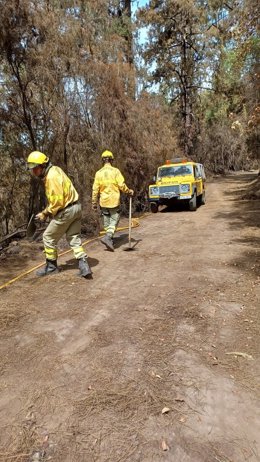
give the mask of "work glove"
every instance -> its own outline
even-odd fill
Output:
[[[45,221],[47,217],[46,217],[45,213],[42,212],[38,213],[35,217],[35,221],[41,222]]]
[[[129,188],[128,194],[131,196],[135,195],[134,194],[134,190],[130,189]]]
[[[96,205],[98,204],[93,203],[92,205],[92,209],[93,211],[97,211],[98,206]]]

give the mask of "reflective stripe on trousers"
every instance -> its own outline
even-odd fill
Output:
[[[45,246],[44,248],[44,252],[46,257],[46,259],[51,260],[57,260],[57,249],[55,248],[50,248]]]
[[[57,260],[57,244],[63,235],[66,235],[67,242],[73,251],[76,259],[78,259],[86,256],[86,252],[84,250],[82,246],[81,238],[80,234],[81,230],[81,205],[77,203],[60,211],[57,214],[51,221],[46,229],[43,234],[44,251],[47,260]]]

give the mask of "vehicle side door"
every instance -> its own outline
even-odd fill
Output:
[[[201,168],[201,164],[196,164],[194,167],[194,174],[196,186],[197,194],[197,196],[201,195],[203,192],[203,186],[202,173],[203,173]]]

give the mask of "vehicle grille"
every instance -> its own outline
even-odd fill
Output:
[[[179,191],[179,185],[172,185],[170,186],[160,186],[159,189],[159,196],[160,194],[169,193],[173,193],[177,194],[181,193]]]

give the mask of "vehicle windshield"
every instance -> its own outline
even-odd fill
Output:
[[[192,174],[192,166],[190,165],[181,165],[177,166],[172,166],[159,168],[158,173],[158,178],[169,177],[173,177],[177,176],[186,175]]]

